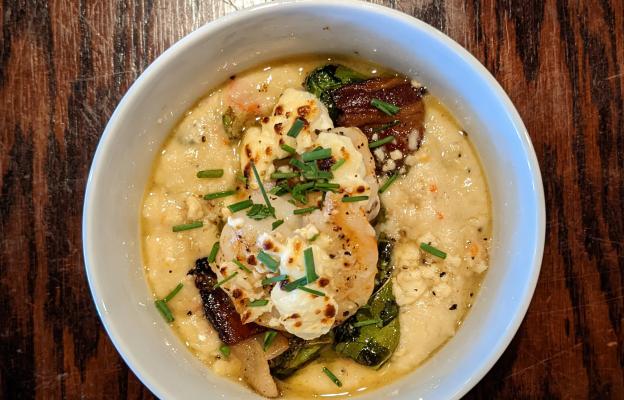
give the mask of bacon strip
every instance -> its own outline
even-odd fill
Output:
[[[398,148],[402,152],[404,157],[419,147],[424,133],[424,105],[421,97],[426,93],[426,89],[413,87],[408,79],[401,77],[392,77],[388,78],[374,78],[358,83],[346,85],[332,92],[332,98],[339,112],[336,126],[357,126],[367,135],[370,141],[376,132],[379,140],[390,135],[395,136],[395,141],[386,145],[385,149],[388,153]],[[370,104],[374,98],[400,107],[400,111],[395,115],[387,115]],[[397,161],[397,169],[403,164],[403,159]],[[382,168],[380,161],[376,159],[378,169]],[[413,135],[412,139],[410,147],[410,135]]]
[[[216,276],[209,266],[207,258],[197,259],[195,268],[190,270],[187,274],[195,276],[195,284],[199,291],[203,303],[205,315],[220,337],[221,341],[229,345],[233,345],[253,336],[266,330],[265,328],[254,323],[243,324],[240,317],[228,295],[221,288],[213,289],[217,281]]]

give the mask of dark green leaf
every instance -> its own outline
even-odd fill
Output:
[[[375,288],[378,289],[390,276],[392,272],[391,259],[393,248],[393,242],[389,240],[385,239],[385,237],[381,237],[378,241],[378,271],[375,278]]]
[[[272,375],[278,378],[283,379],[291,375],[297,370],[301,368],[314,359],[318,358],[323,347],[333,342],[331,335],[325,335],[310,341],[305,341],[294,336],[289,339],[289,349],[277,357],[269,361]]]
[[[381,367],[390,357],[398,345],[400,332],[398,309],[392,291],[392,282],[389,278],[373,295],[369,300],[368,305],[359,309],[356,314],[334,330],[336,341],[335,350],[342,355],[351,358],[361,364],[377,368]]]

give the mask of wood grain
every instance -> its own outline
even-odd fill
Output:
[[[8,399],[149,398],[153,397],[126,367],[103,330],[95,312],[86,283],[81,252],[81,208],[88,167],[105,124],[127,88],[150,63],[171,44],[208,21],[259,1],[168,1],[4,0],[0,6],[0,272],[0,397]],[[532,137],[544,177],[548,215],[547,238],[541,277],[527,316],[513,342],[488,375],[466,397],[482,399],[523,398],[624,398],[623,348],[624,284],[624,5],[623,0],[577,1],[550,0],[400,1],[378,1],[420,18],[446,33],[475,55],[495,76],[515,103]]]

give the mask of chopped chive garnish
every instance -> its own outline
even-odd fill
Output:
[[[301,286],[305,285],[307,280],[308,279],[304,276],[305,277],[300,278],[285,285],[283,288],[285,291],[290,292],[296,289]]]
[[[232,190],[228,190],[230,191],[225,191],[212,193],[204,195],[203,199],[207,200],[211,200],[219,198],[226,197],[232,195],[236,193],[236,191]]]
[[[274,259],[268,254],[261,250],[258,254],[257,256],[258,260],[262,263],[269,269],[274,272],[278,269],[280,262]]]
[[[247,178],[245,176],[241,174],[237,174],[236,177],[236,178],[242,182],[242,183],[247,184]]]
[[[297,118],[292,125],[287,134],[287,136],[295,138],[299,135],[300,132],[303,128],[305,124],[303,120]]]
[[[267,331],[264,336],[263,345],[263,350],[266,352],[271,345],[275,338],[278,332],[274,331]]]
[[[257,170],[253,161],[252,160],[251,165],[254,175],[259,187],[266,204],[270,211],[272,216],[275,217],[275,213],[274,209],[271,205],[270,201],[263,185]]]
[[[316,207],[309,207],[307,208],[303,208],[294,210],[293,213],[293,214],[297,215],[308,214],[320,208]]]
[[[219,350],[224,357],[229,357],[230,354],[230,350],[229,346],[225,345],[220,346]]]
[[[309,242],[312,242],[316,240],[320,235],[320,233],[315,234],[313,237],[312,236],[309,240]]]
[[[332,381],[336,386],[340,387],[342,386],[342,382],[326,367],[323,367],[323,371]]]
[[[279,275],[274,277],[268,278],[264,278],[261,282],[261,283],[263,286],[282,281],[288,279],[287,275]]]
[[[315,183],[314,187],[318,189],[329,189],[331,190],[340,188],[340,185],[335,183],[327,183],[322,182],[318,183]]]
[[[217,288],[221,286],[225,283],[234,278],[238,273],[238,271],[235,272],[229,276],[218,282],[213,286],[213,288]]]
[[[172,314],[165,301],[163,300],[155,300],[155,305],[158,310],[168,323],[174,322],[174,318]]]
[[[258,300],[251,301],[249,304],[250,307],[258,307],[265,306],[267,305],[269,301],[266,299],[256,299]]]
[[[222,177],[224,173],[224,169],[213,169],[211,170],[202,170],[197,172],[196,176],[199,178],[218,178]]]
[[[388,178],[380,188],[379,187],[378,193],[380,193],[380,194],[386,191],[393,182],[397,179],[399,175],[398,174],[394,174],[389,177]]]
[[[292,189],[292,191],[296,193],[299,192],[306,191],[304,190],[311,189],[314,185],[314,183],[312,182],[308,182],[306,183],[302,183],[295,185]]]
[[[341,167],[346,161],[345,159],[340,159],[335,162],[330,168],[331,171],[335,171]]]
[[[295,154],[296,153],[296,149],[286,144],[282,144],[281,143],[280,148],[287,152],[291,154]]]
[[[437,257],[444,259],[448,256],[447,255],[446,253],[434,247],[429,244],[423,242],[420,244],[420,248],[425,251]]]
[[[220,247],[220,243],[218,241],[214,243],[212,247],[208,257],[208,261],[209,263],[213,263],[216,259],[216,257]]]
[[[378,99],[372,99],[370,103],[371,105],[386,114],[391,116],[396,114],[400,111],[400,107],[390,103],[388,103]]]
[[[195,221],[190,223],[177,225],[173,226],[172,229],[173,232],[177,232],[189,230],[203,227],[203,222],[201,221]]]
[[[277,180],[278,179],[286,179],[293,178],[299,176],[299,173],[293,172],[275,172],[270,175],[270,178],[273,179]]]
[[[309,169],[309,166],[304,163],[300,160],[295,158],[291,158],[291,159],[289,162],[289,164],[301,170],[305,170]]]
[[[385,130],[390,128],[399,124],[400,122],[399,120],[395,120],[391,122],[390,123],[384,124],[380,126],[373,129],[372,130],[373,133],[385,131]]]
[[[180,283],[162,300],[166,303],[173,299],[178,293],[182,288],[184,284]]]
[[[234,213],[243,210],[252,206],[253,205],[253,201],[249,199],[234,203],[227,206],[230,211]]]
[[[310,293],[314,295],[322,297],[325,296],[325,293],[319,291],[303,286],[299,286],[297,289]]]
[[[376,148],[384,145],[393,141],[396,138],[392,135],[390,135],[386,137],[379,140],[374,141],[369,143],[369,148]]]
[[[272,230],[274,230],[278,227],[282,225],[284,222],[284,220],[277,220],[272,223]]]
[[[288,190],[286,187],[279,185],[275,185],[271,190],[270,188],[269,193],[278,196],[280,196],[288,192]]]
[[[377,318],[375,319],[370,319],[362,321],[359,321],[352,324],[353,327],[361,327],[376,324],[381,322],[381,319]]]
[[[306,274],[306,280],[308,284],[313,282],[319,278],[315,271],[315,266],[313,254],[313,251],[311,247],[304,250],[304,262]]]
[[[333,175],[331,171],[320,171],[316,170],[309,174],[304,173],[304,177],[305,177],[309,179],[332,179]]]
[[[331,157],[331,149],[329,148],[323,148],[319,149],[316,149],[302,154],[301,157],[304,162],[306,162],[324,159]]]
[[[244,265],[238,260],[236,259],[232,259],[232,262],[236,264],[239,268],[240,269],[248,273],[251,273],[252,271]]]
[[[364,201],[369,199],[369,196],[346,196],[342,198],[342,202],[348,203],[355,202]]]

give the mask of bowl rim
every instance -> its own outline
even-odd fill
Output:
[[[445,34],[421,20],[397,10],[380,5],[357,0],[279,0],[271,3],[267,3],[232,12],[207,23],[188,34],[170,46],[148,66],[128,89],[113,112],[98,143],[88,174],[84,197],[82,223],[83,256],[88,284],[100,319],[109,338],[124,361],[144,385],[159,398],[176,398],[171,392],[145,368],[119,333],[116,324],[106,311],[103,303],[99,301],[102,297],[102,289],[92,271],[93,247],[89,239],[91,224],[89,217],[94,210],[94,186],[103,170],[102,161],[110,146],[113,134],[118,128],[120,117],[128,103],[132,102],[134,97],[152,83],[153,78],[161,68],[165,68],[170,59],[224,27],[278,7],[318,6],[323,7],[351,7],[383,15],[411,25],[445,45],[469,64],[472,69],[486,81],[503,107],[507,111],[521,142],[535,191],[536,211],[536,231],[535,246],[530,257],[531,263],[526,287],[516,313],[510,321],[508,328],[492,349],[475,368],[470,379],[458,384],[451,397],[458,400],[479,382],[498,360],[516,334],[526,314],[535,290],[541,267],[545,237],[545,222],[546,216],[543,184],[539,164],[528,132],[518,112],[503,88],[487,69],[467,50]]]

